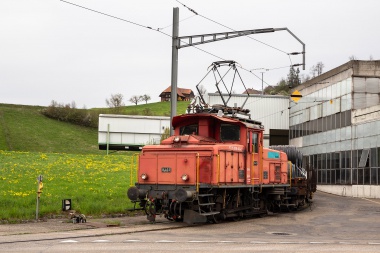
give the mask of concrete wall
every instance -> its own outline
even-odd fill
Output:
[[[337,195],[350,197],[369,198],[379,198],[380,200],[380,186],[374,185],[318,185],[316,190],[320,191]]]

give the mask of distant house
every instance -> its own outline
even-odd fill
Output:
[[[261,94],[261,91],[256,90],[251,88],[248,88],[247,90],[242,93],[245,94]]]
[[[194,94],[192,90],[190,89],[182,88],[178,88],[177,86],[177,101],[190,101],[194,98]],[[158,96],[161,97],[161,102],[166,101],[170,101],[171,95],[171,86],[168,87]]]

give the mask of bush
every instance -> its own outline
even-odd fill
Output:
[[[41,113],[45,116],[61,121],[67,122],[83,126],[97,128],[98,126],[98,115],[99,113],[85,109],[79,109],[75,108],[75,103],[63,105],[64,104],[59,104],[53,100],[50,106],[46,108],[41,110]]]

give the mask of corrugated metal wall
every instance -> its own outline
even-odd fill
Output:
[[[265,134],[269,135],[269,129],[289,129],[289,97],[285,96],[254,95],[250,95],[245,105],[244,104],[244,109],[250,109],[251,119],[261,121],[264,126],[265,130]],[[241,107],[248,95],[240,94],[234,94],[228,102],[228,106],[234,106],[234,103],[236,103],[238,107]],[[212,105],[217,104],[224,104],[218,93],[208,93],[208,104]],[[225,101],[229,98],[226,96]]]

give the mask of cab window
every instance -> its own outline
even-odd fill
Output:
[[[258,134],[256,133],[252,133],[252,139],[253,151],[254,153],[258,153]]]
[[[240,139],[240,126],[236,125],[228,124],[222,124],[220,130],[220,139],[223,141],[239,141]]]
[[[192,124],[194,125],[189,125],[181,127],[180,130],[180,135],[189,135],[193,134],[198,135],[198,125],[196,124]]]

